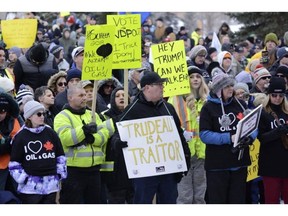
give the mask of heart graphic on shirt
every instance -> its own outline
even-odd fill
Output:
[[[230,125],[232,125],[236,119],[235,115],[233,113],[229,113],[228,115],[231,121]]]
[[[42,143],[39,141],[32,141],[27,144],[29,145],[27,145],[29,150],[35,154],[37,154],[42,148]]]

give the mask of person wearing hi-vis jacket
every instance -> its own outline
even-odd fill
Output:
[[[205,144],[201,140],[199,136],[199,124],[200,112],[206,100],[209,90],[201,71],[198,67],[194,66],[188,66],[188,72],[191,92],[187,95],[179,95],[171,97],[168,100],[175,108],[180,120],[182,128],[184,128],[184,135],[189,146],[191,153],[191,167],[188,172],[187,175],[182,178],[178,185],[178,193],[177,204],[205,204],[206,180],[206,175],[204,167],[205,155]]]
[[[180,137],[184,152],[187,168],[189,169],[191,154],[187,143],[183,135],[183,131],[181,127],[179,118],[172,104],[166,102],[163,98],[163,84],[166,80],[165,78],[161,78],[156,72],[146,72],[140,80],[141,91],[134,99],[132,103],[127,106],[124,111],[119,117],[120,122],[122,121],[133,120],[152,117],[166,116],[168,115],[173,117]],[[132,179],[134,188],[134,195],[133,204],[152,204],[154,196],[156,195],[158,204],[176,204],[178,193],[177,188],[177,184],[182,177],[182,172],[180,173],[173,173],[154,176],[134,178]],[[119,140],[117,146],[127,147],[127,142]],[[119,134],[115,133],[115,137]]]
[[[68,177],[62,183],[62,188],[60,194],[60,204],[101,204],[101,186],[100,169],[105,159],[105,154],[104,149],[110,136],[114,133],[114,128],[112,118],[102,123],[102,121],[96,112],[95,115],[95,121],[91,122],[92,116],[92,112],[86,108],[86,93],[80,82],[67,90],[67,94],[68,104],[64,105],[63,110],[54,117],[54,129],[58,134],[61,140],[67,161],[67,167]]]

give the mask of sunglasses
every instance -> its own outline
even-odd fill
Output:
[[[43,112],[39,112],[35,114],[39,117],[41,117],[42,115],[45,116],[45,113]]]
[[[223,60],[228,59],[232,60],[231,59],[230,57],[226,57],[224,58],[223,59]]]
[[[274,98],[278,97],[282,98],[286,95],[283,93],[273,93],[270,95]]]
[[[260,78],[263,80],[270,79],[272,77],[269,76],[264,77]]]
[[[67,82],[60,82],[56,84],[60,87],[62,87],[63,85],[66,86],[67,86]]]
[[[281,77],[284,78],[284,75],[280,74],[276,74],[275,76],[277,77]]]

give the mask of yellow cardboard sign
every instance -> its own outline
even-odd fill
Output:
[[[125,15],[107,15],[107,24],[115,26],[116,30],[115,31],[115,41],[113,49],[113,69],[123,69],[136,68],[140,68],[142,64],[141,49],[141,18],[140,14],[129,14]]]
[[[20,48],[28,48],[32,46],[35,41],[37,29],[37,20],[35,19],[15,19],[13,20],[2,20],[1,22],[1,26],[2,30],[3,40],[6,44],[8,49],[14,46],[16,46]]]
[[[70,12],[60,12],[60,17],[64,17],[70,15]]]
[[[84,57],[82,71],[82,80],[100,80],[110,78],[112,77],[112,68],[113,54],[114,50],[113,49],[114,41],[115,27],[107,25],[87,25],[86,36],[84,48]]]
[[[256,139],[253,144],[254,145],[251,145],[249,149],[250,149],[250,154],[251,164],[248,168],[247,181],[253,180],[254,179],[258,177],[258,159],[259,155],[260,143],[258,139]]]
[[[164,85],[164,97],[168,97],[177,95],[181,95],[190,93],[190,82],[188,74],[184,44],[184,40],[178,40],[178,41],[156,44],[151,46],[152,55],[154,67],[154,71],[157,72],[160,77],[164,78],[168,78],[168,80]]]

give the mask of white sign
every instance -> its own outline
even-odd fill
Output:
[[[158,117],[147,118],[118,122],[117,125],[121,140],[128,142],[128,147],[123,149],[124,158],[129,178],[135,178],[160,175],[187,171],[184,153],[181,141],[174,120],[172,116],[160,116]]]
[[[251,135],[258,127],[259,122],[262,109],[262,104],[261,104],[242,119],[239,122],[238,121],[236,134],[234,142],[234,147],[235,147],[240,143],[238,143],[241,139],[242,138]]]

